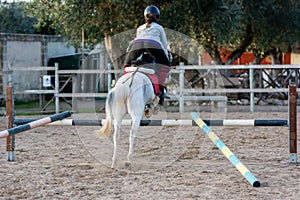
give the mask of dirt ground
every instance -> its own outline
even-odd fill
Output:
[[[100,127],[52,126],[42,126],[16,135],[16,161],[12,162],[5,161],[5,140],[0,140],[0,174],[0,199],[248,199],[300,199],[300,164],[289,164],[288,137],[288,127],[210,127],[261,183],[261,187],[253,188],[239,172],[214,145],[206,135],[197,127],[182,126],[176,127],[141,127],[136,138],[134,158],[131,168],[125,167],[125,163],[128,150],[128,144],[129,126],[123,126],[120,140],[118,160],[115,170],[110,168],[113,147],[110,139],[98,138],[94,132]],[[287,119],[287,112],[269,112],[267,107],[265,112],[239,112],[237,108],[234,112],[220,113],[207,111],[198,113],[204,119]],[[190,119],[189,112],[181,114],[177,112],[162,112],[152,119]],[[105,113],[89,114],[80,113],[72,115],[73,119],[93,119],[104,118]],[[1,117],[0,130],[6,130],[6,117]]]

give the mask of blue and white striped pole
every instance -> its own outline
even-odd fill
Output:
[[[205,133],[219,149],[226,157],[237,169],[246,179],[253,187],[260,187],[260,183],[255,177],[241,162],[230,150],[220,139],[200,118],[195,112],[192,112],[191,114],[192,118],[196,123]]]
[[[9,136],[10,135],[19,133],[30,129],[45,125],[46,124],[66,118],[71,116],[71,112],[70,111],[66,111],[64,112],[47,117],[34,121],[29,123],[12,128],[5,130],[0,132],[0,138],[5,138]]]
[[[288,126],[288,120],[257,120],[250,119],[246,120],[202,120],[209,126]],[[197,126],[197,124],[192,120],[188,120],[169,119],[165,120],[141,120],[140,122],[140,126]],[[85,120],[79,119],[63,119],[63,120],[52,123],[50,124],[52,125],[79,126],[101,126],[103,125],[105,120],[101,119],[90,120],[86,119]],[[13,124],[18,125],[26,124],[39,119],[32,119],[26,118],[28,119],[14,119]],[[132,120],[128,119],[124,119],[121,125],[132,125]]]

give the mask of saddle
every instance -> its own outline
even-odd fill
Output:
[[[124,73],[128,73],[138,71],[143,73],[148,76],[152,83],[155,95],[159,95],[161,91],[160,90],[161,88],[159,82],[159,77],[156,70],[155,66],[154,66],[156,62],[150,55],[144,53],[142,54],[137,59],[137,60],[130,62],[134,65],[133,66],[124,68]]]
[[[132,73],[137,71],[143,73],[151,80],[154,91],[154,92],[157,96],[160,92],[160,86],[157,74],[156,74],[154,69],[151,69],[143,67],[131,67],[133,66],[124,68],[124,74],[128,73]]]

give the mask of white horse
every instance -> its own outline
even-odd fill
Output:
[[[107,97],[106,104],[106,119],[104,124],[102,128],[96,133],[101,137],[108,137],[111,132],[112,126],[114,127],[114,134],[113,136],[114,148],[111,168],[114,168],[116,160],[117,152],[117,145],[120,135],[120,131],[121,123],[124,117],[128,113],[132,120],[132,126],[130,131],[129,144],[129,150],[126,165],[130,165],[132,158],[133,154],[134,142],[138,128],[139,128],[140,122],[144,114],[146,104],[152,104],[156,108],[158,101],[158,97],[155,96],[153,87],[151,81],[144,73],[138,72],[128,73],[120,77],[115,86],[110,92]],[[147,112],[152,111],[148,109]]]

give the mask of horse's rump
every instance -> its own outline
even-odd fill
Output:
[[[134,72],[138,71],[146,74],[154,74],[155,72],[155,70],[150,68],[140,67],[135,67],[129,66],[131,67],[125,67],[124,70],[125,75],[127,73]]]
[[[133,154],[133,145],[140,122],[144,114],[146,104],[152,104],[155,97],[152,84],[149,78],[144,74],[140,72],[134,72],[125,74],[118,79],[114,88],[110,92],[106,101],[106,118],[105,123],[98,133],[100,136],[103,135],[107,137],[111,131],[112,128],[114,128],[114,134],[113,138],[114,144],[114,151],[112,159],[112,163],[111,167],[114,168],[115,163],[117,155],[117,145],[120,133],[121,122],[127,113],[129,114],[132,120],[132,128],[131,126],[129,141],[130,141],[129,148],[129,152],[127,158],[128,162],[130,162]]]

